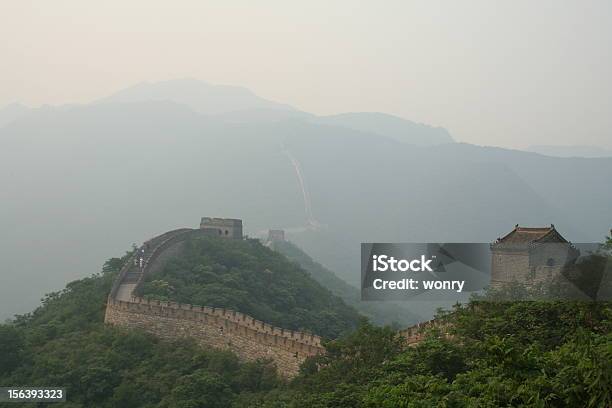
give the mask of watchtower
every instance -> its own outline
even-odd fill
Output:
[[[553,224],[548,227],[521,227],[517,224],[513,230],[490,245],[492,256],[491,279],[491,287],[497,287],[513,281],[521,282],[528,284],[549,280],[560,274],[567,267],[574,264],[579,255],[579,251],[556,230]]]
[[[243,233],[242,220],[238,219],[221,218],[205,217],[201,217],[200,229],[204,230],[212,235],[215,235],[223,238],[236,239],[243,239]]]
[[[268,241],[285,241],[285,235],[284,230],[276,229],[270,229],[268,232]]]

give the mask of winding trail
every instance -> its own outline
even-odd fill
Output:
[[[292,154],[287,148],[283,148],[284,153],[286,154],[290,161],[295,171],[302,193],[304,204],[304,208],[307,221],[308,225],[311,229],[314,228],[318,228],[320,224],[314,217],[312,211],[311,201],[307,186],[302,172],[301,166],[299,162]]]

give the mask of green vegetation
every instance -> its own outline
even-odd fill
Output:
[[[406,327],[415,324],[423,319],[410,310],[409,306],[403,302],[378,302],[374,301],[362,302],[359,289],[347,283],[334,274],[334,273],[315,261],[307,254],[294,244],[288,241],[279,241],[273,243],[272,248],[298,264],[312,276],[315,280],[341,298],[349,305],[353,307],[375,324],[380,325],[390,325],[394,327]]]
[[[95,408],[257,408],[500,407],[612,407],[612,303],[555,301],[491,302],[476,300],[437,315],[444,329],[430,329],[425,339],[414,347],[407,347],[394,329],[361,321],[356,330],[326,343],[327,354],[306,360],[299,376],[289,383],[281,382],[268,362],[240,363],[232,353],[199,348],[191,341],[164,342],[137,330],[124,330],[103,325],[103,317],[106,297],[121,265],[127,257],[108,260],[100,274],[68,284],[65,290],[45,296],[41,307],[0,327],[0,385],[66,386],[70,402],[48,406]],[[315,326],[319,316],[335,311],[336,300],[296,266],[253,241],[238,243],[194,241],[187,248],[184,260],[175,260],[149,284],[172,290],[168,295],[208,300],[215,294],[223,306],[252,307],[251,314],[262,310],[282,321],[293,321],[290,316],[302,307],[310,312],[305,321]],[[294,300],[294,307],[283,314],[282,307],[268,297],[276,296],[282,286],[270,288],[272,280],[265,281],[266,274],[290,284],[288,292]],[[256,276],[244,290],[250,302],[240,303],[233,281],[243,278],[248,271]],[[217,290],[208,292],[200,288],[200,272]],[[302,295],[314,299],[315,308],[311,309],[298,298]],[[339,332],[341,326],[328,326]],[[160,277],[167,283],[159,286]]]
[[[112,281],[125,259],[110,259],[105,265],[102,273],[68,284],[65,290],[45,296],[41,307],[30,314],[17,317],[12,323],[0,325],[0,385],[67,386],[69,403],[48,405],[55,407],[157,407],[161,408],[192,407],[229,407],[238,396],[271,390],[279,384],[274,370],[267,362],[240,363],[234,355],[228,352],[201,349],[192,341],[163,342],[140,331],[127,331],[103,325],[105,303]],[[15,407],[14,403],[0,404],[0,406]],[[36,405],[19,404],[19,406],[44,406]]]
[[[327,355],[316,358],[304,365],[302,374],[283,392],[275,390],[243,406],[267,408],[272,407],[369,407],[524,407],[609,407],[612,403],[612,308],[610,304],[579,302],[518,302],[514,303],[472,303],[463,307],[459,306],[450,314],[441,314],[438,318],[452,322],[450,337],[433,329],[425,340],[414,347],[402,347],[393,331],[365,324],[349,336],[329,343]]]
[[[220,307],[242,312],[262,321],[287,329],[307,331],[329,338],[336,338],[341,334],[354,330],[361,317],[355,310],[318,283],[303,269],[283,256],[265,247],[257,240],[222,240],[212,237],[202,237],[188,241],[180,257],[169,260],[160,272],[147,277],[140,294],[150,299],[171,300],[182,303]]]

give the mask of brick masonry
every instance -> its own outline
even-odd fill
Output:
[[[173,302],[150,301],[132,295],[128,300],[117,298],[119,289],[129,273],[134,274],[133,260],[131,258],[121,270],[108,298],[105,316],[105,323],[128,328],[141,329],[164,339],[174,339],[182,337],[194,338],[201,346],[233,351],[242,361],[254,361],[260,359],[269,359],[275,364],[280,375],[286,378],[292,378],[298,374],[300,366],[307,357],[325,353],[320,337],[312,334],[278,328],[239,312],[224,309],[181,304]],[[161,267],[164,261],[179,254],[183,243],[190,238],[199,234],[201,230],[181,229],[163,234],[148,241],[144,245],[150,248],[145,268],[141,273],[138,284],[141,284],[146,274]]]
[[[430,320],[428,321],[422,322],[415,325],[399,331],[399,335],[403,337],[405,342],[409,346],[414,346],[424,340],[429,330],[434,328],[439,330],[442,335],[447,338],[451,338],[450,331],[452,325],[445,321]]]
[[[282,329],[260,321],[242,313],[226,309],[167,302],[151,301],[133,295],[121,300],[117,295],[121,292],[120,288],[129,274],[134,275],[133,259],[129,259],[122,269],[111,290],[107,303],[105,318],[107,324],[133,329],[140,329],[167,340],[185,337],[192,338],[201,346],[233,351],[242,361],[255,361],[261,359],[271,360],[282,377],[290,379],[298,374],[300,366],[308,357],[326,353],[319,336],[308,333]],[[159,270],[168,259],[180,255],[184,242],[207,231],[183,228],[165,233],[146,242],[144,246],[149,248],[145,266],[136,285],[142,284],[145,275]],[[404,337],[407,345],[417,345],[424,337],[426,329],[435,326],[446,329],[445,325],[440,325],[433,321],[428,321],[400,331],[399,335]]]
[[[318,336],[310,334],[285,330],[271,326],[240,313],[217,308],[211,308],[171,303],[150,301],[140,298],[133,298],[132,302],[109,299],[107,306],[105,318],[106,323],[118,326],[147,331],[163,339],[172,339],[187,337],[195,339],[201,346],[233,351],[242,361],[254,361],[260,359],[269,359],[273,361],[280,375],[287,378],[291,378],[298,374],[300,365],[308,357],[324,352]]]

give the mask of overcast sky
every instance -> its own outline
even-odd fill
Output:
[[[330,114],[349,111],[384,111],[416,121],[447,127],[456,139],[472,143],[522,148],[532,144],[588,144],[612,147],[612,1],[393,1],[237,1],[73,0],[0,0],[0,106],[16,101],[30,106],[87,102],[138,82],[192,77],[213,83],[243,85],[263,97],[318,114]]]

